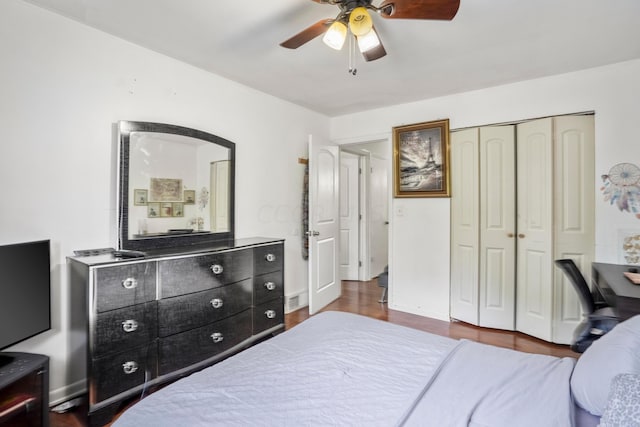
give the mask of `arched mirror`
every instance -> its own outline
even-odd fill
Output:
[[[232,240],[234,236],[235,143],[202,131],[174,125],[144,122],[122,121],[118,123],[119,145],[119,176],[118,203],[119,221],[118,228],[120,249],[147,251],[157,249],[204,244]]]

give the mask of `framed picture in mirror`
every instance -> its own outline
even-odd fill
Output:
[[[148,190],[144,189],[134,189],[134,205],[139,206],[143,206],[147,205],[148,201]]]
[[[149,202],[147,205],[147,217],[150,218],[156,218],[160,216],[160,203],[156,202]]]
[[[192,205],[195,204],[196,197],[196,193],[195,190],[184,190],[184,204],[188,205]]]
[[[175,217],[183,217],[184,215],[184,204],[181,202],[176,202],[172,203],[172,216]]]

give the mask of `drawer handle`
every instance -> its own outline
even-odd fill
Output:
[[[276,312],[273,310],[269,310],[265,311],[265,316],[269,319],[274,319],[276,316]]]
[[[210,266],[210,268],[213,273],[217,275],[222,273],[224,271],[223,266],[218,264],[215,264]]]
[[[274,282],[270,281],[269,281],[265,283],[264,282],[264,286],[267,290],[272,291],[276,288],[276,284]]]
[[[275,254],[271,253],[269,253],[265,255],[265,260],[269,262],[272,262],[276,260],[276,258]]]
[[[213,308],[217,309],[222,307],[223,305],[223,300],[219,298],[215,298],[210,301],[210,303]]]
[[[214,343],[218,343],[222,342],[224,338],[222,333],[218,332],[216,332],[211,335],[211,339],[212,339]]]
[[[138,328],[138,322],[134,320],[130,319],[122,322],[122,327],[124,331],[124,332],[128,333],[136,331]]]
[[[128,361],[123,364],[123,372],[128,375],[131,374],[135,373],[138,369],[138,364],[134,361]]]
[[[138,283],[137,279],[133,278],[128,278],[123,281],[122,282],[122,286],[126,289],[133,289],[137,287]]]

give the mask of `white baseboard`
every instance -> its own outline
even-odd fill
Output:
[[[49,405],[52,407],[86,393],[86,380],[82,380],[54,390],[50,390],[49,397],[50,400]]]

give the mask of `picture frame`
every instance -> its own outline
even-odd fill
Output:
[[[184,203],[180,202],[173,202],[172,205],[172,216],[175,217],[184,217]]]
[[[449,119],[393,127],[394,164],[394,197],[398,198],[441,197],[450,197],[449,134]]]
[[[134,189],[134,205],[137,206],[146,206],[148,202],[148,190],[144,189]]]
[[[194,205],[196,201],[196,194],[195,190],[184,190],[184,204],[187,205]]]
[[[163,202],[161,203],[160,204],[160,217],[172,217],[173,215],[173,203],[171,202]]]
[[[150,189],[149,200],[155,202],[177,202],[183,200],[183,188],[182,179],[164,178],[150,178]]]
[[[160,203],[156,202],[148,202],[147,205],[147,217],[150,218],[156,218],[160,217]]]

